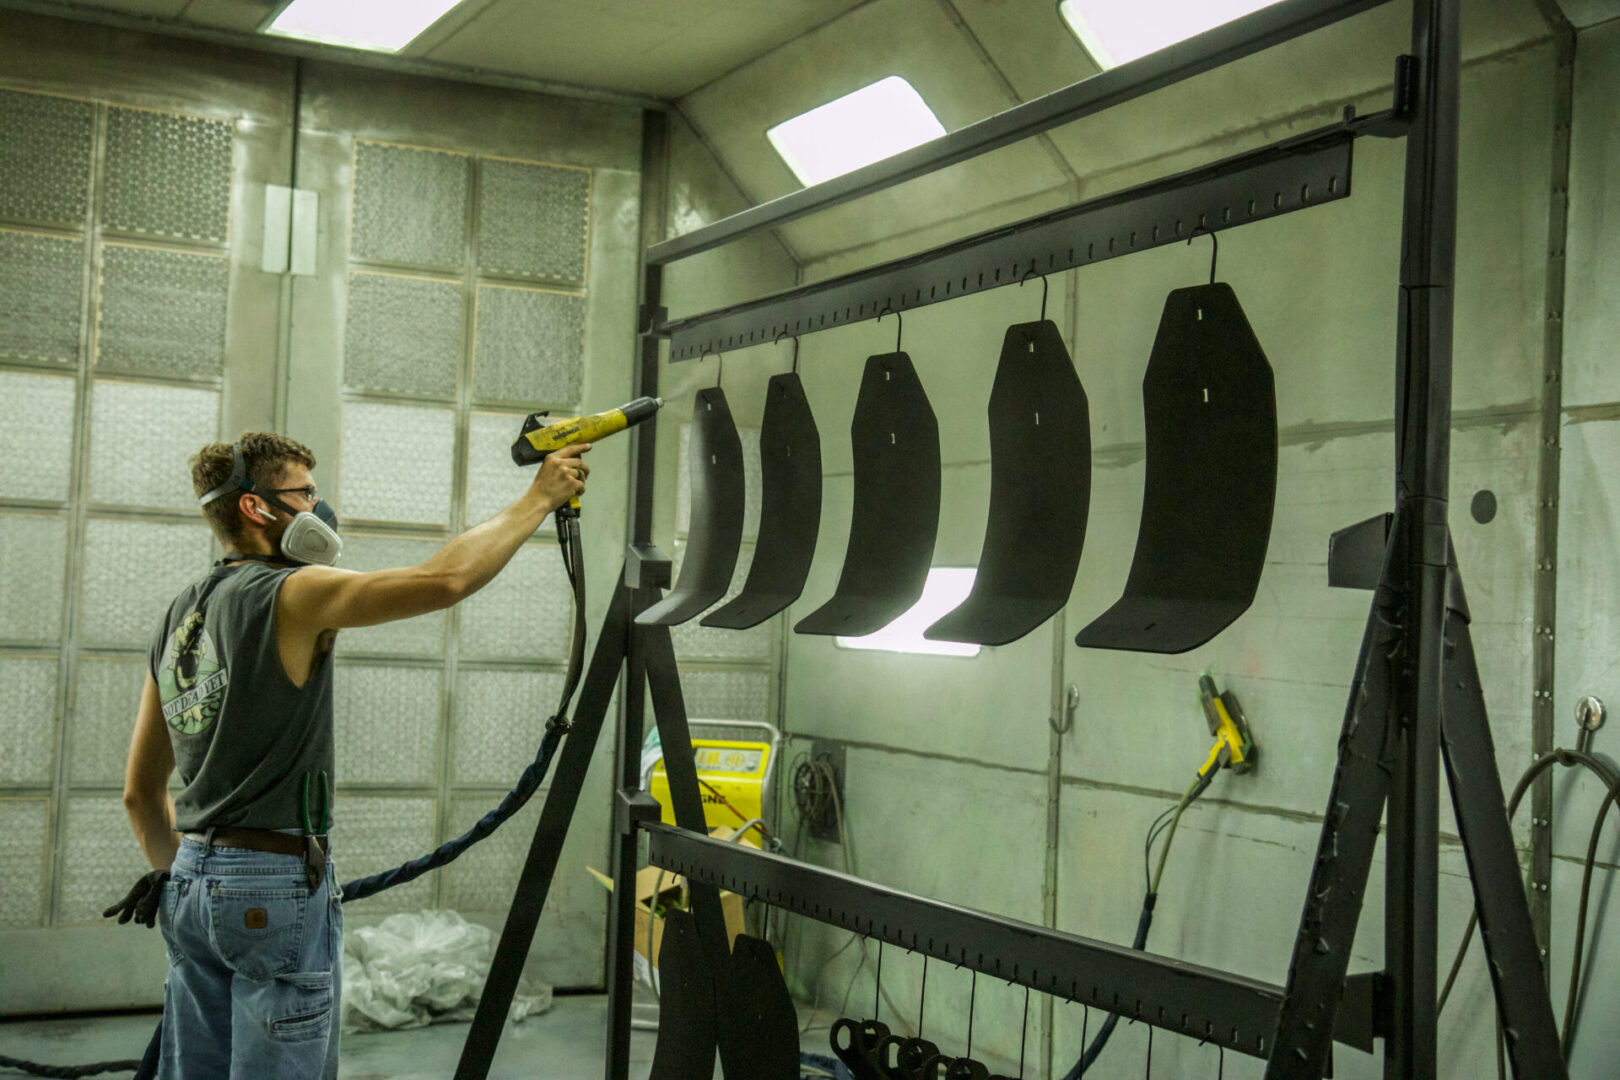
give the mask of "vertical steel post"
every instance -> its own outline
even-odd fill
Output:
[[[1408,134],[1403,217],[1396,401],[1396,490],[1406,591],[1404,661],[1397,670],[1394,697],[1400,736],[1391,786],[1387,827],[1386,966],[1390,979],[1391,1029],[1386,1043],[1384,1074],[1387,1080],[1430,1080],[1436,1075],[1437,907],[1442,659],[1449,544],[1447,518],[1451,408],[1453,291],[1455,254],[1460,37],[1458,0],[1414,0],[1412,40],[1419,73],[1416,112]]]
[[[615,886],[611,903],[607,957],[608,1023],[605,1075],[608,1080],[627,1080],[632,1009],[637,835],[632,822],[620,812],[628,796],[640,789],[640,751],[645,729],[646,674],[643,633],[630,622],[619,699],[619,720],[615,754],[616,811],[612,858]],[[643,111],[640,203],[642,251],[663,238],[669,118],[663,111]],[[632,398],[658,394],[660,339],[652,331],[661,318],[663,267],[646,264],[644,256],[638,305]],[[657,416],[631,429],[631,467],[627,530],[632,546],[650,544],[652,528]],[[617,587],[630,588],[622,580]]]

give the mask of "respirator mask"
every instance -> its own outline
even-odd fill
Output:
[[[292,517],[279,539],[281,554],[288,560],[305,564],[333,566],[341,554],[342,542],[337,531],[339,522],[335,511],[323,500],[317,500],[312,511],[296,511],[272,491],[258,489],[248,474],[239,444],[232,444],[233,468],[231,476],[223,483],[199,497],[199,505],[204,506],[225,495],[238,491],[253,493]]]

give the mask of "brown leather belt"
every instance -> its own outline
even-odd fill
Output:
[[[264,829],[227,827],[214,829],[213,845],[300,856],[306,852],[305,836]],[[206,832],[186,832],[185,836],[200,841],[206,840]],[[328,837],[324,835],[315,838],[323,851],[328,850]]]

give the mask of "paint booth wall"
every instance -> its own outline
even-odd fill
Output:
[[[146,869],[118,796],[149,635],[173,594],[219,554],[192,501],[185,459],[206,441],[275,426],[315,449],[319,487],[342,515],[346,567],[411,565],[518,496],[531,475],[512,466],[508,450],[526,410],[620,403],[629,396],[640,194],[640,110],[431,81],[7,14],[0,14],[0,142],[6,153],[0,208],[0,382],[9,405],[0,437],[0,1013],[143,1006],[160,1002],[165,960],[158,934],[104,923],[98,915]],[[339,636],[335,861],[344,880],[394,866],[461,832],[499,800],[533,756],[560,689],[571,599],[549,529],[523,548],[497,582],[455,610]],[[603,741],[576,818],[529,971],[558,986],[602,986],[605,897],[583,868],[607,861],[611,744]],[[538,798],[501,833],[452,867],[352,907],[351,929],[395,912],[443,905],[499,928],[541,804]],[[624,546],[628,439],[595,451],[587,567],[593,583],[612,579]],[[297,186],[318,200],[313,273],[296,275],[265,269],[267,184]],[[610,592],[598,584],[587,617],[599,623]]]
[[[1390,508],[1403,142],[1361,139],[1351,199],[1221,233],[1219,279],[1232,285],[1275,371],[1280,435],[1276,514],[1255,605],[1212,643],[1177,657],[1078,650],[1072,636],[1119,597],[1132,558],[1144,484],[1141,378],[1167,293],[1206,280],[1210,245],[1170,246],[1051,277],[1049,303],[1089,396],[1094,449],[1090,524],[1075,589],[1063,615],[1022,640],[968,659],[851,651],[789,628],[834,591],[853,504],[849,427],[865,357],[894,348],[892,319],[819,333],[803,340],[800,372],[820,429],[826,480],[818,551],[804,596],[759,639],[757,658],[779,655],[772,708],[788,739],[782,777],[816,739],[843,747],[848,846],[798,837],[783,784],[777,822],[801,856],[913,892],[1128,945],[1143,896],[1142,841],[1149,822],[1180,795],[1209,748],[1195,683],[1205,669],[1241,697],[1263,754],[1254,774],[1224,775],[1182,822],[1159,901],[1150,950],[1278,984],[1284,980],[1320,830],[1352,669],[1371,594],[1326,586],[1328,535]],[[1612,135],[1620,36],[1610,24],[1582,35],[1577,86],[1565,383],[1546,380],[1548,238],[1558,60],[1555,44],[1528,4],[1497,22],[1472,5],[1463,78],[1451,514],[1501,774],[1509,787],[1531,761],[1538,504],[1558,499],[1560,607],[1554,741],[1572,746],[1575,698],[1616,693],[1612,484],[1616,389],[1611,383],[1620,158]],[[1387,58],[1406,48],[1399,5],[1326,44],[1308,39],[1094,120],[805,220],[671,271],[670,308],[676,317],[764,293],[797,279],[815,281],[1332,122],[1347,102],[1368,113],[1388,104]],[[903,337],[938,418],[945,469],[935,566],[974,566],[985,534],[991,469],[985,407],[1006,326],[1037,318],[1041,294],[1035,281],[907,313]],[[785,54],[766,57],[681,102],[700,130],[762,130],[774,87],[841,77],[880,41],[896,42],[892,65],[921,86],[929,69],[881,25],[895,4],[866,5]],[[1028,1075],[1063,1075],[1102,1016],[1035,996],[1023,1043],[1024,992],[979,979],[973,1025],[975,1056],[1014,1076],[1022,1046]],[[790,918],[779,925],[790,986],[845,1016],[871,1015],[876,953],[817,923]],[[789,366],[786,342],[664,367],[665,417],[688,415],[692,391],[720,377],[748,449],[759,432],[765,379]],[[1553,996],[1560,1015],[1576,888],[1597,792],[1589,780],[1560,779],[1553,896]],[[1490,985],[1476,944],[1440,1024],[1442,1075],[1474,1078],[1492,1072]],[[1450,805],[1441,807],[1441,975],[1471,911],[1471,889]],[[970,974],[936,962],[928,968],[926,1034],[960,1053],[973,989]],[[1572,1075],[1598,1078],[1612,1059],[1613,980],[1591,981]],[[918,1022],[923,965],[892,948],[884,952],[881,1018],[902,1029]],[[659,537],[681,548],[685,526],[678,433],[660,424]],[[715,213],[738,177],[757,201],[793,186],[715,135],[733,176],[708,175]],[[1160,1031],[1152,1046],[1153,1076],[1215,1076],[1216,1050]],[[1382,850],[1372,869],[1350,971],[1382,966]],[[1122,1025],[1091,1076],[1140,1077],[1148,1047],[1145,1027]],[[1543,439],[1564,436],[1564,491],[1539,490]],[[1612,960],[1614,911],[1594,906],[1596,971]],[[1338,1047],[1337,1076],[1381,1076],[1378,1058]],[[1542,395],[1563,393],[1563,431],[1543,431]],[[1220,528],[1222,506],[1187,506],[1188,529]],[[1226,1076],[1259,1077],[1262,1063],[1228,1053]],[[1495,518],[1477,522],[1469,504],[1482,489],[1496,496]],[[1067,735],[1054,734],[1070,684],[1080,700]],[[1514,826],[1527,869],[1531,834],[1527,805]],[[831,70],[813,73],[806,58],[819,42]],[[952,67],[971,89],[973,67]]]

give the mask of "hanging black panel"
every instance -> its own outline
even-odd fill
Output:
[[[941,481],[938,424],[926,395],[906,352],[896,352],[868,358],[851,426],[854,468],[853,520],[846,555],[837,589],[832,599],[796,624],[796,633],[859,636],[879,630],[907,609],[922,595],[937,534]]]
[[[727,1077],[735,1076],[758,1080],[799,1080],[802,1074],[797,1013],[770,943],[741,933],[733,941],[723,1002],[724,1022],[718,1025],[722,1062]]]
[[[1084,541],[1089,507],[1091,446],[1088,401],[1055,323],[1045,320],[1008,328],[990,399],[991,489],[988,525],[973,587],[968,599],[924,631],[927,639],[1001,645],[1025,636],[1064,606],[1070,594]]]
[[[636,624],[674,626],[689,620],[722,598],[729,587],[740,547],[745,499],[745,487],[741,443],[722,389],[715,387],[697,391],[694,402],[689,461],[689,484],[691,495],[691,524],[679,578],[669,594],[636,617]]]
[[[1076,636],[1076,645],[1161,653],[1181,653],[1209,641],[1251,606],[1262,570],[1273,515],[1277,464],[1277,424],[1273,372],[1231,288],[1219,283],[1176,290],[1168,296],[1143,383],[1146,436],[1145,492],[1138,540],[1123,597]]]
[[[717,1045],[715,979],[703,950],[695,919],[688,911],[672,910],[667,915],[658,955],[660,986],[659,1028],[649,1080],[710,1080],[714,1072]]]
[[[760,440],[762,471],[762,503],[758,542],[743,592],[702,619],[702,625],[734,629],[747,629],[780,612],[800,596],[809,571],[817,539],[821,509],[822,482],[819,434],[798,374],[790,373],[773,376],[769,383]]]

